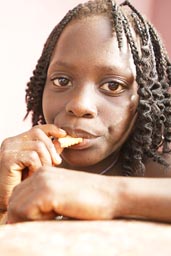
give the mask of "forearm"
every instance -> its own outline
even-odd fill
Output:
[[[118,217],[133,217],[149,219],[163,221],[171,221],[171,179],[167,178],[133,178],[121,177],[119,182],[117,181],[119,193]],[[111,178],[111,182],[115,187],[115,178]],[[115,202],[112,203],[115,204]]]

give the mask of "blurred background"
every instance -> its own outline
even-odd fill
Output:
[[[52,29],[61,19],[68,10],[72,8],[77,4],[86,1],[80,0],[7,0],[0,0],[0,144],[4,138],[15,135],[22,132],[31,127],[31,123],[28,117],[27,121],[23,121],[26,112],[25,101],[25,88],[40,55],[45,41]],[[132,0],[131,2],[155,25],[164,41],[170,56],[171,56],[171,36],[169,23],[171,19],[170,20],[171,0]]]

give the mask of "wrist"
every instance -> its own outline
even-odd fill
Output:
[[[111,196],[111,201],[112,199],[111,206],[113,218],[117,218],[133,216],[136,214],[136,202],[135,204],[136,199],[134,198],[135,196],[130,188],[132,186],[130,178],[122,177],[110,177],[110,188],[112,189]]]
[[[107,182],[108,197],[110,206],[110,219],[118,218],[126,216],[126,211],[128,202],[127,201],[127,194],[126,187],[127,185],[125,179],[122,177],[112,177],[106,176]]]
[[[143,214],[145,207],[146,196],[145,195],[146,193],[144,187],[144,183],[142,187],[142,185],[139,178],[138,179],[133,177],[120,177],[119,184],[119,215],[116,217],[131,218],[142,218],[142,215],[144,219],[145,217],[145,215]]]

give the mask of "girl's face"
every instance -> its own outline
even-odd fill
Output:
[[[131,132],[135,121],[137,104],[138,106],[137,84],[135,80],[135,68],[125,37],[122,50],[119,50],[116,37],[112,35],[112,28],[109,19],[103,16],[95,16],[73,21],[64,29],[58,41],[49,66],[46,83],[43,96],[43,110],[45,119],[47,123],[51,123],[67,131],[71,136],[84,138],[83,143],[74,146],[64,150],[62,154],[64,161],[72,168],[83,168],[87,166],[95,165],[102,161],[101,164],[107,162],[112,153],[114,158],[118,155],[119,150]]]

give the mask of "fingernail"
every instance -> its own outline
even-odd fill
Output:
[[[66,135],[66,131],[60,128],[59,127],[59,132],[65,135]]]
[[[53,150],[53,159],[55,160],[55,164],[59,165],[62,161],[62,160],[58,153],[57,154],[55,147]]]
[[[57,154],[56,153],[56,158],[55,156],[56,162],[57,164],[61,164],[62,160],[60,156]]]

